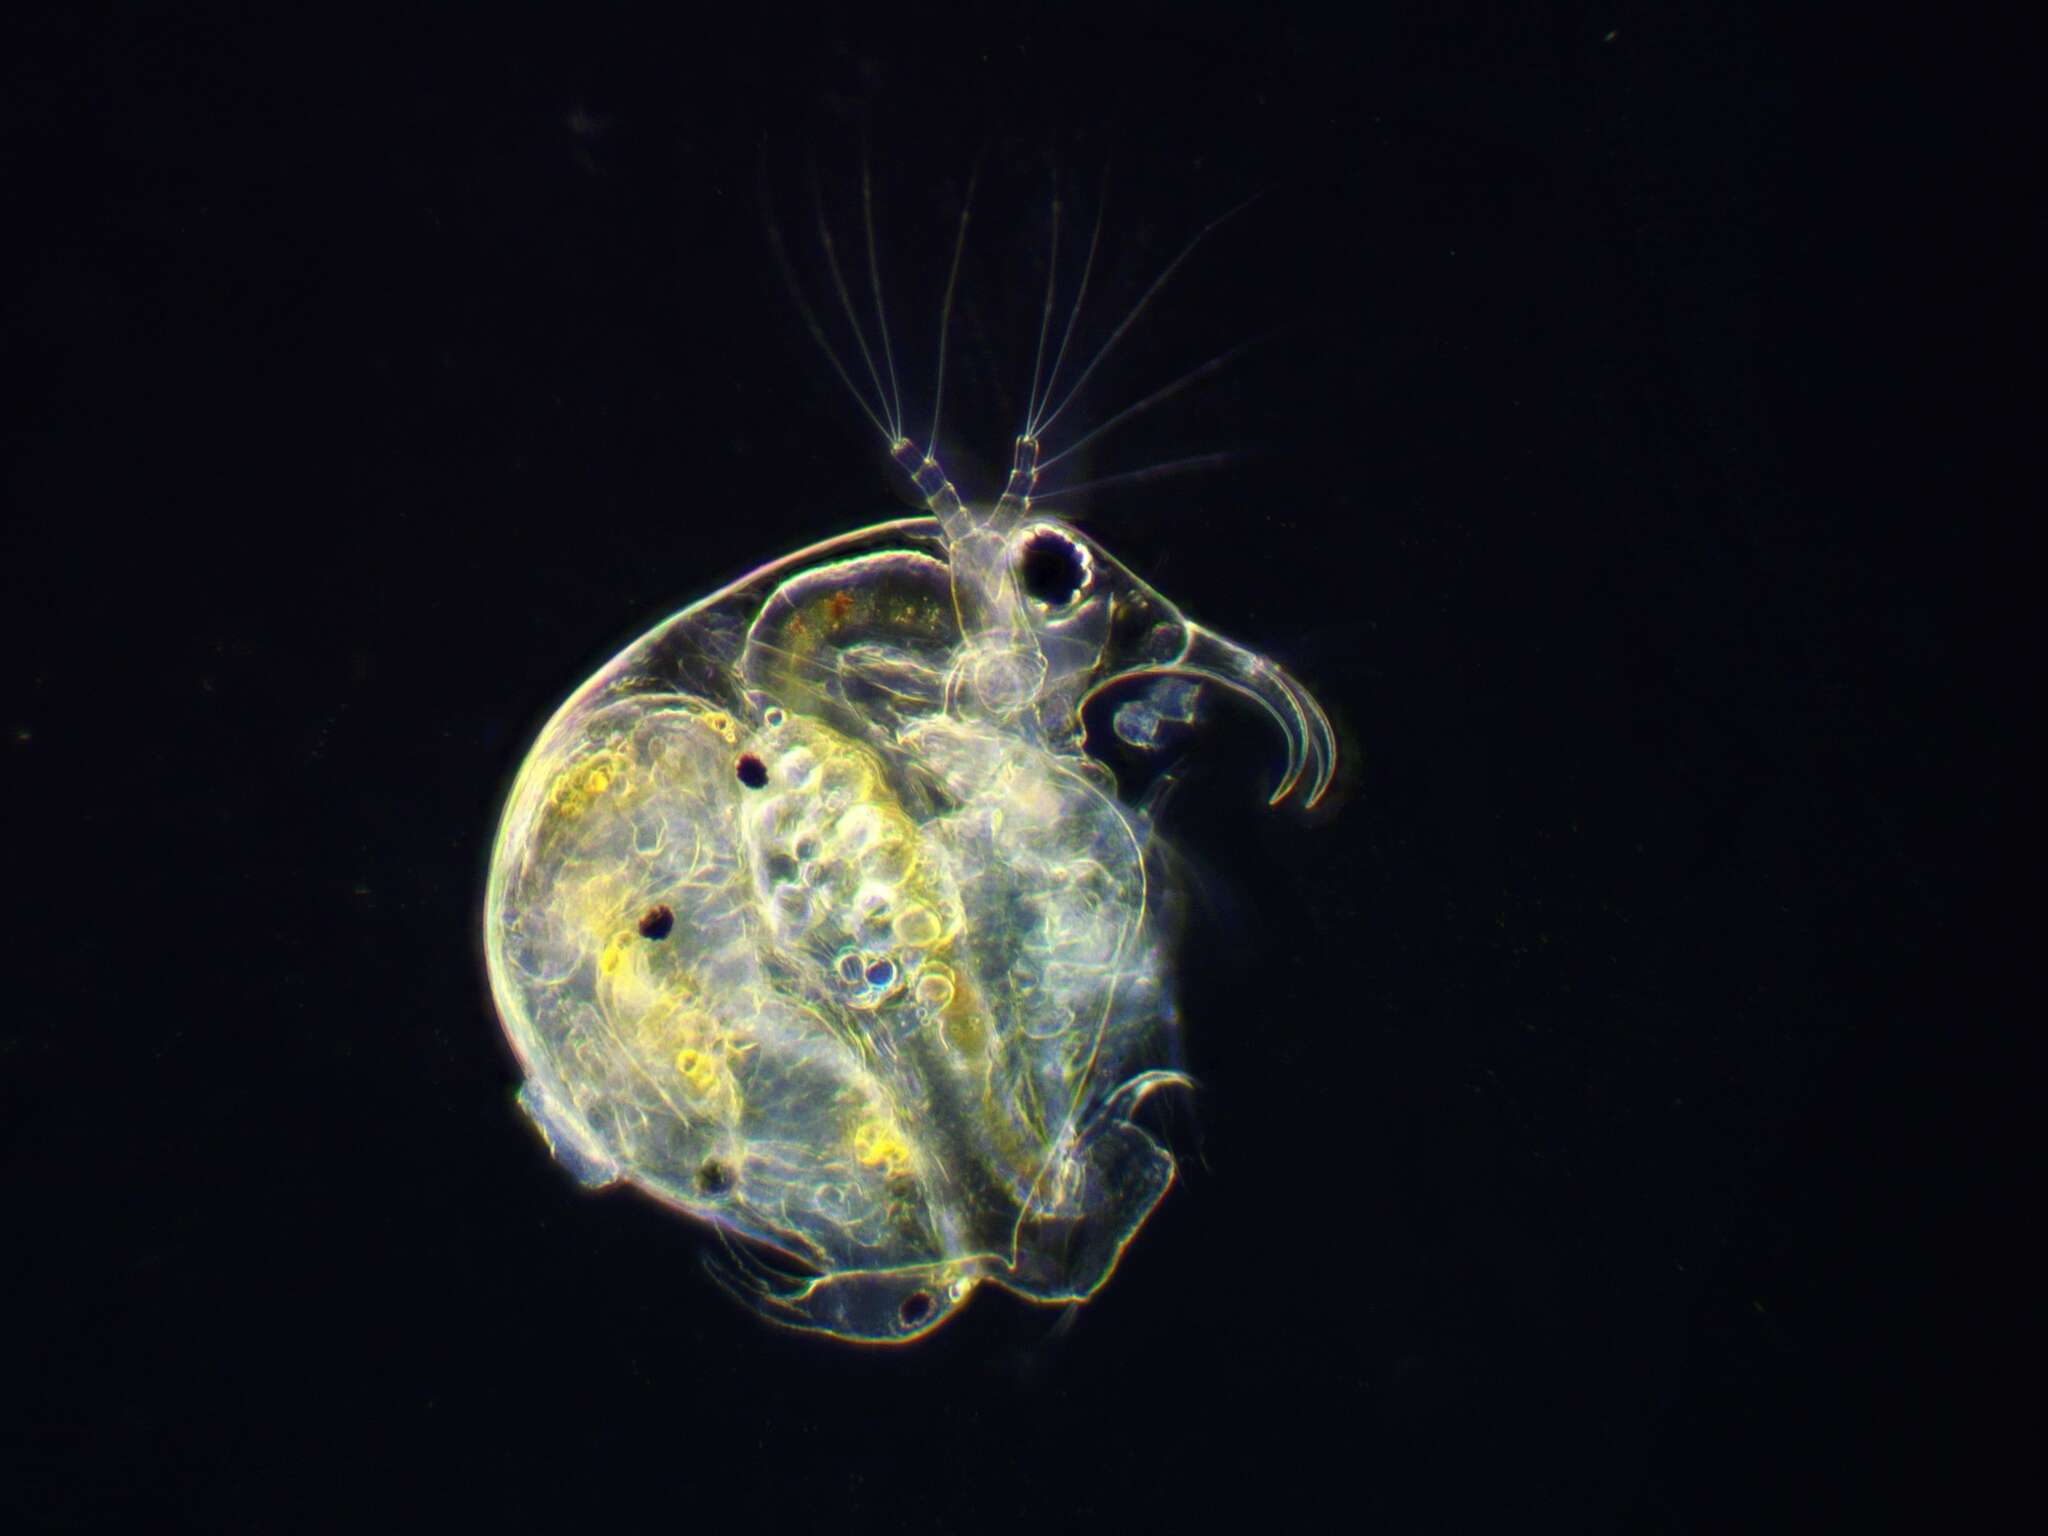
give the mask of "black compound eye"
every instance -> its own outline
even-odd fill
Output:
[[[1052,529],[1039,529],[1026,539],[1018,554],[1017,578],[1026,595],[1055,608],[1067,606],[1089,581],[1088,564],[1080,547],[1064,534]]]
[[[666,938],[673,928],[674,916],[672,908],[666,904],[659,904],[648,909],[639,919],[638,930],[643,937],[657,941]]]
[[[751,789],[764,787],[768,779],[768,772],[766,766],[758,756],[748,753],[738,758],[736,765],[736,773],[739,780],[743,785]]]
[[[928,1319],[933,1311],[933,1299],[926,1291],[916,1291],[905,1297],[900,1306],[899,1313],[903,1326],[914,1328]]]

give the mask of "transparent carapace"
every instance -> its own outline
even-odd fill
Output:
[[[805,319],[875,424],[924,512],[856,529],[773,560],[652,628],[574,692],[543,729],[516,776],[492,852],[484,923],[490,986],[526,1079],[519,1098],[558,1159],[588,1185],[628,1184],[709,1225],[722,1240],[709,1263],[728,1290],[773,1320],[863,1342],[907,1341],[935,1328],[986,1282],[1042,1303],[1080,1303],[1097,1291],[1174,1178],[1175,1160],[1133,1113],[1156,1090],[1181,1083],[1163,911],[1168,873],[1147,805],[1128,803],[1092,749],[1084,718],[1143,752],[1214,689],[1248,698],[1278,727],[1286,758],[1271,800],[1315,804],[1336,767],[1331,729],[1316,701],[1277,664],[1195,622],[1085,533],[1035,503],[1068,402],[1092,369],[1068,354],[1088,272],[1067,297],[1049,279],[1028,407],[999,498],[967,504],[935,458],[936,424],[917,442],[905,432],[882,328],[871,213],[864,264],[821,242],[859,357],[849,367],[806,306]]]

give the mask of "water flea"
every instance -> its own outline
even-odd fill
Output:
[[[717,1229],[708,1263],[726,1291],[778,1325],[895,1346],[925,1336],[983,1284],[1059,1306],[1096,1294],[1176,1179],[1175,1152],[1139,1109],[1156,1091],[1177,1088],[1172,917],[1181,897],[1157,800],[1117,780],[1125,759],[1182,755],[1213,698],[1245,700],[1211,724],[1274,727],[1272,801],[1316,805],[1336,772],[1336,740],[1323,710],[1279,662],[1196,621],[1087,531],[1037,506],[1078,487],[1075,450],[1204,374],[1166,382],[1128,410],[1083,387],[1113,340],[1172,301],[1160,289],[1221,217],[1200,228],[1128,312],[1079,312],[1086,269],[1051,266],[1028,302],[1038,319],[1011,371],[1020,393],[1000,496],[964,499],[939,462],[939,414],[909,410],[897,387],[910,353],[887,340],[872,226],[816,253],[826,286],[808,326],[876,429],[917,512],[862,527],[808,530],[796,550],[760,549],[761,565],[673,612],[566,699],[537,738],[505,801],[480,912],[494,1001],[527,1078],[519,1100],[563,1165],[584,1184],[638,1186]],[[1231,508],[1181,507],[1179,537],[1229,541]],[[772,210],[770,256],[801,286]],[[974,244],[963,209],[940,258]],[[842,189],[871,218],[865,177]],[[936,397],[947,373],[934,356],[924,377]],[[950,279],[931,333],[946,338]],[[1307,1180],[1340,1181],[1342,1168],[1312,1167]]]

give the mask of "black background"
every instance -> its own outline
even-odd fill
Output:
[[[279,1529],[420,1519],[897,1528],[1199,1528],[1223,1510],[1386,1529],[1755,1530],[1904,1504],[1948,1475],[1906,1378],[1924,1342],[1907,1241],[1958,1060],[1922,1032],[1955,1014],[1966,865],[1991,816],[1981,795],[1937,796],[1972,728],[1956,679],[1961,590],[1985,554],[1952,518],[1924,533],[1905,490],[1933,451],[1885,427],[1931,281],[1891,253],[1915,197],[1957,178],[1842,83],[1857,65],[1725,6],[1498,8],[1376,6],[1344,24],[1265,14],[746,14],[714,23],[490,14],[268,21],[171,7],[29,22],[11,48],[4,662],[15,999],[0,1033],[5,1508],[35,1524]],[[522,1125],[479,961],[479,898],[499,800],[532,733],[565,693],[640,630],[763,559],[901,507],[879,446],[805,334],[764,239],[764,186],[816,281],[806,163],[846,234],[867,135],[899,358],[917,392],[965,176],[982,164],[956,352],[955,473],[968,482],[1007,451],[1051,229],[1048,168],[1069,193],[1058,248],[1075,258],[1109,167],[1100,326],[1217,214],[1263,193],[1198,251],[1075,410],[1088,422],[1250,336],[1269,339],[1096,453],[1091,475],[1224,449],[1227,465],[1087,497],[1090,530],[1191,612],[1297,669],[1345,733],[1346,783],[1325,815],[1265,811],[1274,747],[1251,717],[1218,712],[1167,818],[1198,889],[1182,971],[1194,1094],[1166,1125],[1186,1172],[1099,1299],[1067,1318],[990,1294],[916,1348],[864,1352],[758,1326],[703,1280],[687,1224],[629,1195],[583,1195]]]

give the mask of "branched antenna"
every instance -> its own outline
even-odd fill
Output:
[[[1035,494],[1033,500],[1040,503],[1112,486],[1146,481],[1216,468],[1245,458],[1243,450],[1225,450],[1177,459],[1049,490]]]
[[[1047,473],[1062,461],[1085,448],[1118,426],[1167,400],[1193,384],[1218,372],[1253,347],[1264,343],[1280,332],[1275,331],[1250,339],[1220,353],[1111,417],[1037,466],[1041,475]]]
[[[949,274],[943,298],[938,335],[937,359],[931,423],[924,452],[927,458],[935,455],[943,396],[950,320],[982,158],[986,151],[985,145],[983,151],[978,154],[967,183]]]
[[[1036,364],[1027,418],[1026,435],[1036,440],[1050,423],[1050,418],[1040,421],[1040,413],[1051,396],[1072,340],[1085,299],[1104,224],[1110,168],[1106,162],[1098,192],[1096,216],[1082,273],[1050,374],[1046,378],[1043,393],[1039,390]],[[1045,313],[1040,332],[1040,354],[1042,358],[1046,324],[1050,318],[1053,295],[1049,273]],[[1059,205],[1056,198],[1054,205],[1054,253],[1056,261]]]
[[[879,399],[887,410],[890,399],[851,298],[825,212],[821,188],[814,162],[808,168],[820,242],[844,313],[858,345]],[[900,423],[892,417],[883,429],[892,447],[902,439]]]
[[[1254,194],[1212,221],[1195,234],[1159,275],[1117,326],[1062,399],[1042,420],[1035,423],[1032,435],[1039,436],[1048,430],[1079,394],[1094,372],[1124,336],[1165,285],[1207,237],[1256,202],[1261,194]]]
[[[1048,271],[1039,332],[1034,353],[1033,371],[1027,401],[1025,436],[1032,436],[1031,423],[1036,414],[1040,393],[1041,376],[1045,361],[1046,341],[1050,329],[1056,289],[1060,226],[1063,207],[1059,192],[1057,170],[1054,169],[1047,265]]]
[[[901,439],[903,414],[899,387],[893,363],[893,352],[885,311],[877,257],[870,150],[864,126],[862,137],[862,200],[869,273],[881,343],[888,376],[888,396],[891,420],[895,429],[891,444]]]
[[[764,139],[758,166],[761,202],[772,252],[785,283],[810,333],[844,385],[878,432],[893,444],[898,438],[881,419],[865,395],[855,384],[839,353],[833,346],[796,273],[775,210],[769,184],[766,143]]]

